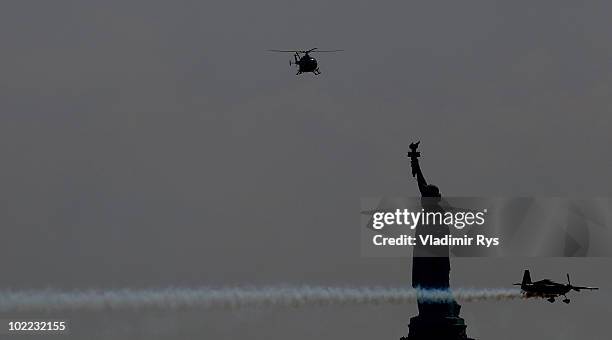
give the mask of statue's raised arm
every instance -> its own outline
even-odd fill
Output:
[[[439,197],[441,196],[438,188],[434,185],[428,185],[427,181],[426,181],[421,169],[418,158],[420,157],[420,152],[417,151],[420,141],[415,143],[411,143],[409,147],[411,151],[407,155],[411,160],[412,175],[417,179],[418,184],[422,197]]]

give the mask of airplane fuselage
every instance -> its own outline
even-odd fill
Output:
[[[529,297],[552,297],[561,296],[566,294],[572,289],[566,285],[560,284],[540,284],[536,283],[521,286],[522,291]]]

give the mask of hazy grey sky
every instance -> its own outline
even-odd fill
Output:
[[[0,119],[1,193],[0,288],[96,288],[288,283],[410,285],[410,261],[403,259],[367,259],[359,256],[359,201],[361,196],[418,195],[405,154],[410,141],[421,139],[423,171],[447,195],[481,196],[550,195],[610,196],[612,189],[612,105],[612,30],[610,1],[376,1],[104,1],[4,1],[0,7]],[[354,307],[212,313],[206,312],[72,315],[75,339],[183,339],[288,338],[399,339],[416,306],[398,307]],[[609,288],[576,296],[570,306],[544,303],[468,304],[462,309],[471,336],[482,339],[527,337],[605,339],[612,297],[609,271],[611,260],[461,260],[453,261],[453,284],[465,286],[504,286],[519,280],[524,267],[531,266],[533,276],[562,280],[567,270],[579,281]],[[303,48],[346,49],[343,53],[318,55],[322,76],[297,76],[287,63],[291,56],[265,50]]]

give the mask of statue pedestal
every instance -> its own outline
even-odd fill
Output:
[[[410,319],[409,329],[409,333],[407,337],[402,337],[401,340],[455,340],[474,340],[467,337],[466,330],[466,325],[463,319],[459,317],[430,316],[426,317],[419,315]]]

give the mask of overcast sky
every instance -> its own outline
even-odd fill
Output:
[[[410,285],[410,260],[361,258],[359,247],[359,198],[369,196],[419,195],[405,155],[409,142],[420,139],[424,174],[448,196],[609,196],[612,191],[612,104],[612,30],[610,1],[310,1],[281,1],[4,1],[0,6],[0,202],[0,266],[3,270],[0,288],[56,288],[65,289],[260,284]],[[231,312],[131,313],[88,313],[71,316],[74,338],[105,339],[227,339],[398,338],[407,333],[408,319],[416,314],[416,306],[395,307],[353,307]],[[525,267],[531,267],[533,276],[562,280],[568,270],[577,282],[609,288],[573,296],[571,305],[534,302],[467,304],[462,308],[470,336],[482,339],[548,338],[555,339],[605,339],[612,302],[609,259],[528,259],[492,260],[454,259],[451,276],[455,286],[503,287],[519,280]],[[266,49],[305,49],[314,47],[347,51],[317,55],[322,75],[297,75],[288,64],[291,54],[271,53]]]

